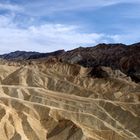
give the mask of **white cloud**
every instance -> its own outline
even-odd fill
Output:
[[[15,24],[12,22],[13,18],[9,16],[0,16],[0,48],[1,52],[0,53],[8,52],[18,50],[22,50],[31,51],[29,50],[35,51],[48,52],[60,49],[66,49],[66,50],[74,48],[80,46],[87,46],[94,45],[101,42],[106,40],[109,42],[110,38],[112,41],[113,37],[112,36],[108,37],[105,35],[101,33],[85,33],[81,32],[79,27],[72,25],[52,24],[46,24],[38,26],[31,26],[25,29],[20,28]]]

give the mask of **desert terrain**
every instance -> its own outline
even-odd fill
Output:
[[[79,59],[79,53],[76,58],[75,53],[72,63],[62,59],[66,57],[66,53],[62,52],[61,58],[50,59],[24,60],[25,63],[21,62],[5,60],[1,59],[0,66],[0,139],[3,140],[140,140],[140,90],[139,77],[133,79],[134,73],[132,77],[126,72],[118,68],[116,63],[111,67],[103,65],[97,66],[83,66],[79,63],[76,63],[75,60]],[[129,68],[131,65],[127,65]],[[113,63],[109,61],[110,64]],[[125,60],[126,63],[127,58]]]

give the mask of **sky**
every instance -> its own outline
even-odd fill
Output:
[[[81,46],[85,47],[88,46],[93,46],[99,43],[119,43],[132,44],[140,41],[140,0],[0,0],[0,54],[18,50],[33,51],[45,52],[49,52],[61,49],[69,50]]]

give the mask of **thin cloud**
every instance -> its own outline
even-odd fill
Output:
[[[23,11],[23,7],[22,7],[18,5],[8,4],[4,3],[0,3],[0,10],[7,10],[15,12],[22,11]]]
[[[58,12],[66,11],[70,11],[85,10],[92,8],[93,9],[101,8],[103,7],[110,6],[118,4],[132,3],[133,4],[140,4],[140,1],[138,0],[129,1],[127,0],[83,0],[81,3],[81,0],[63,0],[59,1],[57,0],[49,1],[43,0],[40,2],[41,1],[36,1],[30,0],[32,1],[27,1],[23,4],[21,5],[27,10],[23,11],[28,15],[28,14],[34,16],[43,16]]]
[[[25,0],[25,2],[17,3],[19,4],[14,4],[13,5],[12,0],[9,0],[9,3],[0,3],[0,9],[9,10],[15,12],[19,12],[26,15],[33,16],[46,16],[57,12],[70,11],[86,10],[91,9],[89,8],[95,9],[118,4],[123,4],[127,3],[132,4],[140,4],[140,1],[138,0],[129,1],[127,0],[83,0],[81,3],[81,0],[60,0],[62,1],[55,0],[51,1],[43,0],[39,1],[41,0],[36,1],[32,0]]]

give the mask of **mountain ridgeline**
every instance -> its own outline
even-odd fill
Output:
[[[83,48],[85,47],[80,47],[73,50],[67,51],[63,50],[59,50],[54,52],[48,53],[31,52],[19,51],[13,52],[8,54],[0,55],[0,58],[13,61],[21,61],[26,60],[31,61],[29,60],[44,59],[46,60],[51,59],[55,59],[58,61],[74,64],[78,64],[83,66],[86,67],[93,67],[98,69],[101,66],[111,67],[113,69],[117,70],[117,69],[122,71],[124,73],[131,77],[135,82],[140,82],[140,43],[136,43],[136,44],[129,45],[119,44],[98,44],[97,46],[89,47]]]

